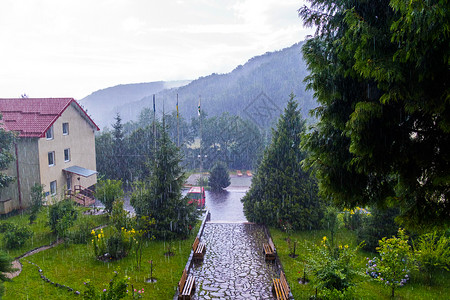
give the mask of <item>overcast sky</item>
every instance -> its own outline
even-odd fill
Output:
[[[169,80],[194,79],[214,73],[226,73],[254,56],[263,54],[268,51],[280,50],[302,40],[313,32],[311,28],[304,29],[296,11],[304,4],[301,0],[77,0],[0,0],[0,98],[17,97],[25,93],[31,97],[72,97],[80,99],[97,90],[119,84]]]

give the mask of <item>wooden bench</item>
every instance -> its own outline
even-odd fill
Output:
[[[289,299],[290,288],[287,282],[283,271],[281,271],[280,276],[280,278],[274,278],[273,281],[273,285],[272,290],[273,294],[276,299],[281,299],[285,300]]]
[[[199,239],[197,236],[192,246],[193,250],[193,258],[196,259],[203,260],[206,249],[206,247],[205,243],[200,243]]]
[[[263,251],[266,260],[275,260],[276,257],[275,252],[275,247],[271,238],[269,238],[269,242],[263,244]]]
[[[186,269],[184,269],[182,275],[182,276],[178,284],[178,293],[179,291],[178,299],[181,300],[190,300],[195,290],[195,279],[194,277],[190,275],[188,277]]]

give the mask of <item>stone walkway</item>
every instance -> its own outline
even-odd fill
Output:
[[[262,244],[266,241],[263,226],[247,223],[215,223],[209,222],[205,226],[201,241],[206,243],[206,253],[203,262],[194,263],[193,267],[190,272],[196,278],[196,289],[194,299],[273,299],[271,289],[272,279],[276,273],[276,267],[274,263],[266,262],[262,253]]]

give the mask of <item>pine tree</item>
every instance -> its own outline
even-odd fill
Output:
[[[230,177],[228,171],[228,170],[225,164],[220,162],[217,162],[213,167],[211,170],[210,175],[208,181],[212,191],[220,191],[224,188],[228,187],[230,184]]]
[[[245,214],[248,220],[272,226],[284,227],[288,226],[294,229],[306,229],[317,228],[323,215],[323,209],[322,204],[317,194],[317,188],[313,178],[301,168],[301,162],[305,157],[306,153],[300,149],[301,134],[305,129],[305,120],[302,119],[292,93],[287,107],[278,122],[277,127],[272,134],[272,142],[265,152],[261,163],[252,181],[251,188],[242,200]]]
[[[310,155],[306,164],[313,167],[318,178],[321,195],[335,202],[338,206],[350,208],[357,206],[395,206],[401,208],[400,219],[406,227],[415,228],[448,224],[450,220],[449,198],[450,194],[450,106],[448,101],[450,93],[450,58],[449,51],[450,35],[448,1],[401,1],[397,0],[365,1],[310,0],[312,6],[302,8],[299,13],[307,25],[317,25],[316,34],[302,48],[311,73],[307,78],[308,86],[313,89],[320,106],[313,111],[320,120],[310,133],[305,144]]]
[[[149,172],[150,176],[143,182],[138,183],[132,196],[131,203],[134,208],[138,216],[148,216],[150,219],[155,218],[155,229],[154,236],[161,238],[171,238],[175,236],[186,236],[189,232],[189,225],[194,225],[197,217],[197,212],[193,204],[188,204],[187,198],[182,196],[181,190],[184,180],[184,173],[180,165],[181,159],[179,148],[170,140],[163,119],[163,126],[160,137],[157,142],[157,148],[155,151],[155,159],[148,162]]]
[[[1,171],[6,170],[9,166],[12,161],[14,161],[14,157],[10,152],[13,147],[14,137],[13,133],[10,131],[6,131],[0,127],[0,170]],[[0,171],[0,183],[0,189],[8,186],[14,179],[14,177],[7,175]],[[0,121],[1,123],[2,117],[0,113]]]
[[[113,152],[112,179],[121,180],[125,181],[127,176],[127,158],[125,155],[127,151],[125,143],[122,121],[119,113],[117,113],[115,119],[116,122],[112,125],[113,127],[113,140],[112,148]]]

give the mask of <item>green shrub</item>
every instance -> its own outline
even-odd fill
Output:
[[[385,237],[379,241],[379,247],[376,248],[380,255],[380,259],[375,267],[377,268],[378,276],[374,279],[386,286],[391,288],[391,296],[394,297],[395,289],[402,286],[407,282],[411,268],[414,267],[411,247],[408,243],[408,237],[402,229],[398,229],[398,237],[393,237],[388,239]]]
[[[73,204],[73,201],[66,199],[55,204],[50,207],[49,216],[49,225],[54,233],[56,233],[60,237],[66,237],[68,229],[72,226],[74,222],[77,218],[77,212]]]
[[[134,237],[136,233],[134,229],[130,230],[125,230],[127,229],[123,228],[119,231],[115,230],[110,236],[107,237],[106,238],[102,228],[98,234],[94,230],[90,231],[93,236],[92,240],[92,244],[94,249],[94,253],[96,257],[103,260],[108,259],[119,259],[125,257],[130,251],[135,241]]]
[[[449,271],[450,265],[450,239],[444,235],[435,232],[421,235],[413,244],[414,257],[418,265],[419,269],[427,275],[428,283],[431,285],[433,281],[433,275],[437,270],[442,269]]]
[[[125,241],[123,241],[121,235],[117,234],[113,234],[107,241],[107,253],[108,251],[110,257],[115,258],[119,258],[123,257],[127,254],[126,249]]]
[[[35,220],[36,220],[38,212],[39,212],[42,206],[42,202],[44,197],[43,186],[37,183],[31,187],[31,206],[29,220],[31,225]]]
[[[383,209],[373,208],[370,214],[362,220],[362,227],[357,232],[357,239],[358,243],[364,242],[362,249],[368,251],[372,252],[376,252],[376,247],[378,246],[378,242],[384,237],[390,237],[396,234],[399,226],[395,222],[395,217],[399,215],[399,208],[390,208],[382,210]]]
[[[19,248],[24,245],[27,241],[29,239],[33,236],[34,232],[29,228],[25,226],[14,226],[13,228],[9,230],[5,233],[4,238],[5,248],[10,249],[15,249]]]
[[[121,228],[131,229],[132,225],[132,220],[130,217],[130,213],[123,208],[124,202],[122,199],[116,199],[113,204],[112,209],[110,216],[110,220],[113,226],[120,232]]]
[[[109,213],[111,213],[113,206],[114,201],[122,198],[124,193],[122,187],[122,180],[112,180],[108,179],[106,180],[100,180],[96,187],[95,197],[102,202],[105,206],[105,210]]]
[[[360,246],[353,248],[346,245],[340,245],[336,247],[331,246],[326,236],[324,236],[321,245],[312,250],[309,256],[309,270],[314,276],[312,280],[314,287],[319,290],[319,296],[323,299],[334,299],[338,296],[343,299],[348,299],[352,292],[353,282],[357,275],[361,273],[356,263],[356,253]]]
[[[2,222],[4,223],[0,223],[0,233],[4,233],[14,229],[15,227],[16,226],[12,223],[8,222]]]
[[[91,238],[90,231],[94,226],[94,224],[91,220],[91,222],[82,223],[76,228],[71,231],[69,231],[68,237],[70,242],[74,244],[86,244],[90,239]]]
[[[344,211],[344,218],[343,216],[344,226],[348,229],[353,230],[357,230],[361,228],[363,222],[370,213],[365,209],[363,208],[357,207],[355,208],[350,210],[346,209]]]
[[[1,300],[4,293],[4,289],[3,282],[6,281],[10,280],[6,275],[5,273],[11,272],[15,271],[12,266],[12,261],[13,259],[7,255],[4,251],[0,250],[0,298]]]
[[[130,278],[122,276],[119,277],[118,272],[114,271],[114,275],[112,279],[105,285],[103,289],[99,288],[95,288],[90,282],[90,280],[88,280],[84,283],[86,288],[82,295],[83,295],[83,299],[116,300],[122,299],[131,294],[131,299],[137,299],[142,297],[140,296],[144,293],[144,289],[135,292],[129,286],[129,282]]]

